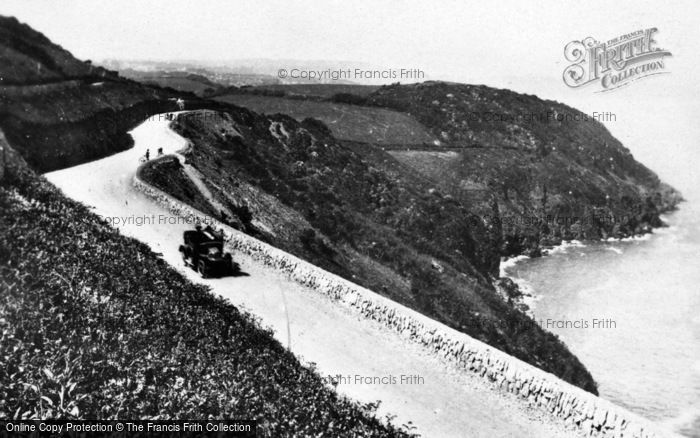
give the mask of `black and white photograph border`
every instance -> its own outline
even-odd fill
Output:
[[[700,147],[700,86],[694,74],[700,67],[700,4],[689,1],[556,2],[294,1],[42,1],[4,0],[0,7],[0,436],[107,436],[381,437],[700,437],[700,237]]]

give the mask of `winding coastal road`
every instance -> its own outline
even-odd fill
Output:
[[[168,263],[194,282],[208,285],[212,291],[259,318],[263,326],[270,327],[279,341],[290,348],[303,363],[314,364],[322,376],[343,376],[338,387],[338,392],[363,402],[381,401],[378,414],[395,416],[394,424],[412,424],[417,432],[426,437],[549,437],[577,436],[548,415],[529,409],[523,401],[510,394],[495,391],[479,377],[440,360],[426,349],[410,342],[375,322],[363,319],[325,297],[242,254],[232,254],[249,276],[204,280],[183,264],[178,249],[184,231],[192,227],[135,189],[133,182],[139,159],[149,148],[151,153],[162,147],[165,154],[171,154],[186,147],[186,140],[171,130],[165,117],[156,115],[148,119],[131,132],[136,145],[131,149],[100,160],[46,174],[46,178],[70,197],[94,208],[94,212],[109,221],[124,234],[146,243]]]

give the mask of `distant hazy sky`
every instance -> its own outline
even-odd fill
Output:
[[[564,102],[586,111],[614,111],[618,120],[605,124],[641,161],[687,192],[700,185],[700,147],[700,83],[700,1],[647,1],[441,1],[211,1],[47,1],[1,0],[0,14],[13,15],[40,31],[81,59],[194,59],[221,61],[249,58],[355,61],[388,67],[420,68],[432,79],[443,79],[511,88]],[[641,80],[616,92],[597,94],[588,88],[571,89],[562,84],[562,71],[568,64],[563,55],[564,44],[590,36],[602,41],[649,26],[659,28],[655,41],[674,55],[666,63],[671,74]]]

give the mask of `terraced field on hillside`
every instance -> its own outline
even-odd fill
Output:
[[[392,110],[322,101],[314,101],[255,95],[241,94],[231,94],[215,98],[217,100],[242,106],[263,114],[272,114],[281,113],[286,114],[300,121],[310,117],[323,121],[338,139],[378,144],[382,145],[399,144],[433,144],[436,139],[425,127],[409,115]]]

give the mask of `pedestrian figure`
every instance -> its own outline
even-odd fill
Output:
[[[145,154],[145,158],[147,162],[148,161],[150,157],[150,151],[148,148]]]

